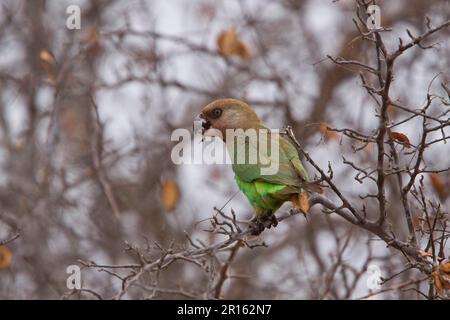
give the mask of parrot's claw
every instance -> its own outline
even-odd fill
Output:
[[[249,228],[253,230],[252,231],[251,234],[256,236],[260,234],[264,231],[265,227],[264,223],[259,219],[255,217],[250,223]]]
[[[270,223],[267,227],[267,228],[271,228],[272,226],[275,227],[278,225],[278,220],[274,214],[273,214],[266,220],[270,221]]]
[[[271,214],[270,216],[266,216],[264,215],[259,217],[255,216],[251,221],[249,226],[252,230],[251,234],[253,235],[257,235],[261,234],[264,230],[266,228],[276,227],[278,225],[278,221],[275,215]]]

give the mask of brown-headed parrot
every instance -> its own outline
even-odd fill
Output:
[[[219,99],[205,106],[199,115],[203,122],[201,127],[205,130],[215,129],[226,144],[232,160],[232,168],[235,174],[235,179],[239,188],[245,195],[257,214],[253,220],[254,235],[261,233],[267,225],[265,221],[270,220],[268,227],[278,225],[274,214],[284,202],[291,201],[294,207],[306,214],[308,198],[305,191],[321,192],[321,188],[316,184],[309,182],[308,175],[300,161],[298,151],[290,138],[280,133],[274,133],[265,127],[253,109],[245,102],[234,99]],[[249,154],[260,150],[259,145],[264,139],[266,140],[267,154],[265,160],[270,159],[270,155],[277,154],[271,161],[276,161],[277,170],[268,174],[263,172],[262,168],[268,168],[269,166],[264,160],[264,152],[256,162],[251,162]],[[226,136],[228,132],[238,132],[240,128],[247,133],[249,128],[257,132],[269,133],[265,136],[257,136],[256,143],[247,136],[240,140],[239,134]],[[245,162],[237,161],[240,145],[244,147],[245,153]],[[232,136],[233,144],[227,141]]]

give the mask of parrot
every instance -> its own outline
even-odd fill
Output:
[[[253,129],[257,131],[266,130],[267,134],[267,149],[271,152],[278,147],[278,171],[273,174],[263,174],[261,168],[268,166],[259,160],[255,163],[236,162],[236,149],[239,145],[234,137],[233,150],[228,150],[229,153],[234,154],[232,161],[232,170],[234,171],[236,184],[249,201],[255,212],[251,225],[254,235],[260,234],[265,228],[276,227],[278,223],[275,213],[284,202],[291,201],[294,207],[306,215],[304,202],[307,203],[308,197],[305,191],[321,193],[321,188],[318,184],[310,182],[308,175],[299,157],[298,151],[290,138],[278,132],[276,137],[261,121],[256,113],[250,105],[243,101],[230,98],[214,100],[204,107],[198,117],[202,122],[203,133],[211,129],[219,131],[222,139],[227,145],[231,145],[227,139],[227,130],[244,130]],[[240,140],[245,146],[246,158],[250,150],[259,148],[248,139]]]

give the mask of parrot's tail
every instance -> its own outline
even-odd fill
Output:
[[[306,192],[303,191],[299,193],[294,195],[291,197],[291,201],[293,205],[294,208],[299,210],[304,214],[306,215],[308,212],[310,207],[309,206],[309,198]]]
[[[322,188],[318,183],[314,182],[302,182],[300,186],[308,191],[318,193],[320,194],[323,193],[323,189]]]

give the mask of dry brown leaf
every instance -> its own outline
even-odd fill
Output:
[[[250,47],[244,42],[240,40],[238,40],[236,46],[236,52],[242,59],[247,60],[251,58],[252,54]]]
[[[9,267],[11,263],[12,257],[12,252],[5,246],[0,246],[0,269],[5,269]]]
[[[420,256],[425,257],[433,257],[433,254],[431,253],[420,250],[419,249],[418,253]]]
[[[440,196],[444,196],[446,192],[446,188],[444,180],[441,175],[440,175],[436,173],[432,173],[430,176],[431,181],[432,185],[435,190]]]
[[[225,30],[220,33],[217,40],[217,44],[219,53],[225,56],[229,56],[235,53],[235,45],[237,38],[237,36],[235,28],[231,28],[226,30]]]
[[[218,51],[221,55],[228,57],[233,55],[237,55],[243,59],[247,59],[251,58],[252,54],[250,47],[238,37],[237,33],[235,28],[230,28],[223,31],[219,34],[217,41]]]
[[[428,257],[432,258],[433,256],[433,254],[432,253],[420,250],[418,250],[418,254],[422,257]],[[442,260],[445,258],[438,256],[436,257],[438,260]]]
[[[53,85],[57,84],[56,83],[56,61],[54,57],[48,50],[44,49],[42,49],[39,54],[40,64],[41,68],[43,69],[46,74],[48,78],[48,82]]]
[[[43,48],[40,52],[39,56],[41,61],[42,61],[49,64],[50,65],[54,65],[56,62],[53,56],[48,50],[44,49]]]
[[[171,180],[166,180],[162,182],[161,197],[161,201],[165,210],[168,211],[173,211],[176,207],[178,203],[180,194],[179,189],[177,183]]]
[[[437,292],[440,294],[442,294],[444,290],[449,290],[450,288],[450,262],[446,262],[446,263],[439,265],[432,273],[434,280]]]
[[[291,201],[295,209],[300,210],[305,216],[308,212],[310,207],[309,206],[309,201],[308,196],[306,192],[300,192],[299,194],[291,196]]]
[[[302,192],[299,194],[300,204],[300,208],[304,213],[308,213],[310,207],[309,206],[309,200],[308,196],[306,192]]]
[[[449,290],[450,288],[450,277],[445,275],[442,278],[441,276],[441,281],[442,285],[445,290]]]
[[[398,132],[389,131],[388,135],[391,140],[395,140],[397,142],[401,144],[406,148],[411,148],[412,145],[411,144],[408,137],[405,134]]]
[[[326,141],[327,140],[337,140],[338,138],[338,134],[335,132],[328,129],[328,124],[324,122],[321,122],[319,125],[319,129],[322,134],[324,135]]]
[[[439,267],[439,270],[445,273],[448,273],[450,276],[450,262],[446,262],[448,263],[441,264]]]
[[[443,286],[442,281],[441,279],[438,271],[433,271],[432,274],[434,281],[436,289],[439,294],[442,294],[443,292]]]

